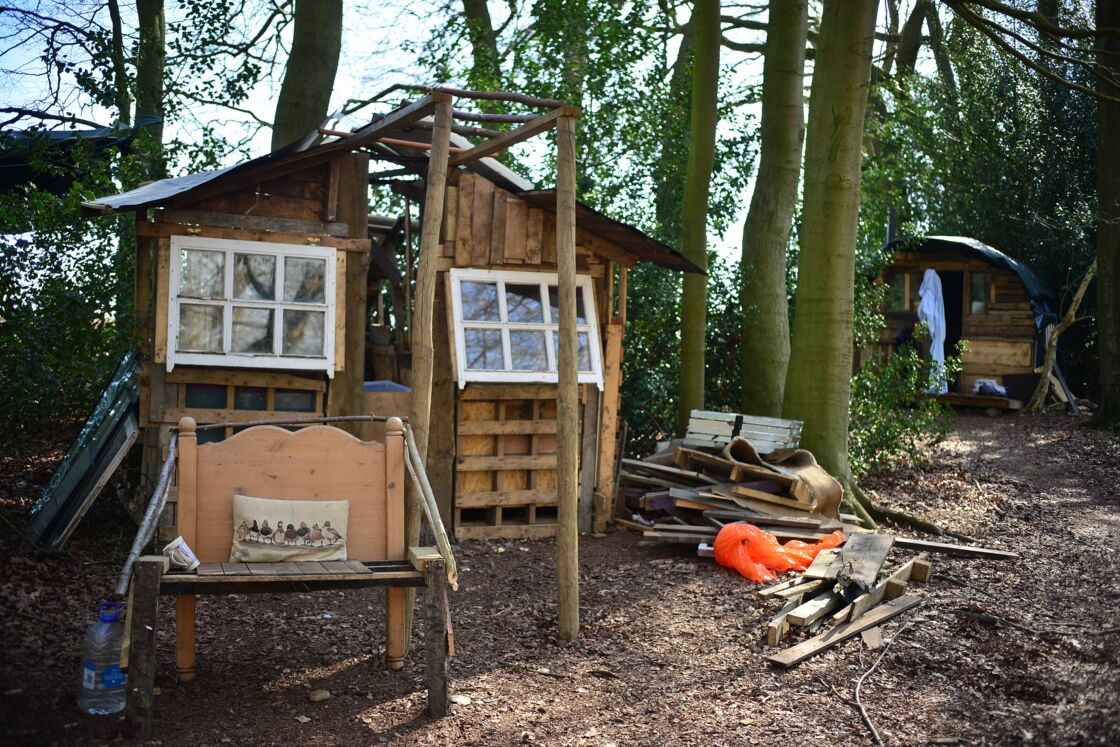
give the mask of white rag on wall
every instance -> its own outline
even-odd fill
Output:
[[[917,313],[919,320],[927,325],[931,338],[930,355],[934,363],[934,370],[931,375],[930,393],[945,394],[948,390],[944,369],[945,354],[944,347],[946,335],[946,323],[941,281],[934,269],[926,269],[919,291],[920,301]]]

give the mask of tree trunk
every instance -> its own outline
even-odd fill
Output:
[[[1101,99],[1098,103],[1099,110],[1098,145],[1098,199],[1097,266],[1098,270],[1097,305],[1098,348],[1100,379],[1100,403],[1093,422],[1099,425],[1112,426],[1120,425],[1120,104]],[[1120,76],[1120,37],[1102,34],[1097,40],[1099,52],[1097,64],[1114,77]],[[1120,3],[1116,0],[1099,0],[1096,4],[1096,28],[1120,28]],[[1097,77],[1097,91],[1111,97],[1120,96],[1120,87],[1111,84],[1102,76]]]
[[[497,40],[486,0],[462,0],[463,10],[472,51],[472,66],[468,76],[470,87],[477,90],[496,90],[501,88],[500,58],[497,45]],[[499,102],[482,100],[478,103],[486,111],[500,109]]]
[[[683,254],[700,267],[707,268],[706,229],[710,183],[714,160],[719,74],[719,58],[721,42],[719,0],[697,0],[693,13],[696,41],[693,71],[688,164],[686,174],[681,229]],[[704,405],[707,280],[705,275],[689,273],[685,275],[681,304],[681,339],[680,396],[677,409],[677,428],[682,434],[687,426],[690,411]]]
[[[342,0],[296,0],[292,44],[275,113],[271,148],[276,150],[297,140],[319,126],[327,115],[340,53],[342,32]]]
[[[158,179],[167,176],[162,152],[164,107],[163,102],[164,93],[165,43],[165,13],[163,0],[138,0],[136,5],[139,31],[139,43],[137,49],[136,122],[140,122],[147,117],[159,117],[159,121],[143,126],[151,141],[146,145],[151,151],[145,155],[148,163],[147,175],[149,179]]]
[[[110,55],[113,68],[114,96],[117,109],[118,125],[122,127],[128,127],[131,123],[131,100],[126,66],[121,14],[118,0],[108,0],[108,6],[111,22],[111,35],[112,43],[110,51]]]
[[[779,417],[789,354],[789,333],[786,255],[796,203],[804,133],[803,95],[807,12],[807,0],[775,0],[770,5],[764,66],[761,118],[761,151],[756,179],[742,240],[742,301],[743,317],[742,340],[742,412],[760,416]]]
[[[853,345],[853,292],[860,186],[861,148],[869,82],[877,0],[825,0],[810,99],[806,143],[803,216],[801,225],[797,292],[789,369],[783,399],[783,416],[805,421],[801,446],[813,452],[823,467],[844,483],[850,483],[847,448]]]

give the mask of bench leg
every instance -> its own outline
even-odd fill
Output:
[[[195,676],[196,655],[195,638],[195,620],[196,600],[195,595],[178,595],[176,599],[176,658],[177,674],[179,682],[187,682],[193,680]]]
[[[430,716],[438,718],[448,715],[449,694],[448,689],[448,672],[449,644],[447,619],[448,607],[445,578],[444,563],[440,561],[427,561],[425,568],[425,578],[424,601],[426,624],[425,646],[426,662],[426,674],[428,693],[428,712]]]
[[[408,634],[407,636],[405,611],[407,597],[405,588],[395,587],[388,587],[386,591],[386,642],[385,665],[387,669],[394,671],[402,669],[404,665],[404,660],[407,650]]]
[[[131,606],[127,622],[130,627],[130,643],[127,681],[126,728],[128,734],[146,739],[152,734],[153,697],[158,619],[158,602],[160,578],[163,572],[163,563],[158,559],[140,559],[134,565]]]

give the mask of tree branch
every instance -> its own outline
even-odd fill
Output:
[[[4,107],[0,109],[0,113],[11,114],[17,115],[13,121],[17,120],[24,117],[29,117],[43,120],[74,123],[87,125],[96,128],[102,128],[106,126],[88,119],[67,115],[57,115],[46,112],[20,107]]]

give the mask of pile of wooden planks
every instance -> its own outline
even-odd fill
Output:
[[[707,452],[682,446],[658,454],[646,460],[622,459],[619,481],[621,492],[633,518],[618,520],[622,525],[643,531],[645,539],[667,542],[701,543],[710,541],[724,524],[735,521],[747,521],[774,533],[781,539],[806,539],[827,534],[842,526],[842,521],[856,521],[854,516],[840,515],[839,519],[816,512],[806,483],[792,472],[777,465],[744,464]]]
[[[736,436],[749,441],[758,453],[765,454],[786,449],[796,449],[800,441],[802,422],[798,421],[712,411],[692,410],[684,446],[699,448],[723,448]]]
[[[803,629],[810,637],[784,650],[768,655],[766,659],[779,666],[791,667],[845,640],[870,630],[919,604],[921,599],[907,593],[909,583],[928,581],[933,571],[926,552],[890,568],[884,569],[888,555],[897,546],[895,537],[883,534],[858,533],[848,539],[843,547],[822,551],[810,567],[802,574],[760,590],[760,597],[781,602],[781,607],[769,622],[766,633],[768,646],[777,647],[793,629]],[[710,554],[710,548],[701,548],[700,555]]]

